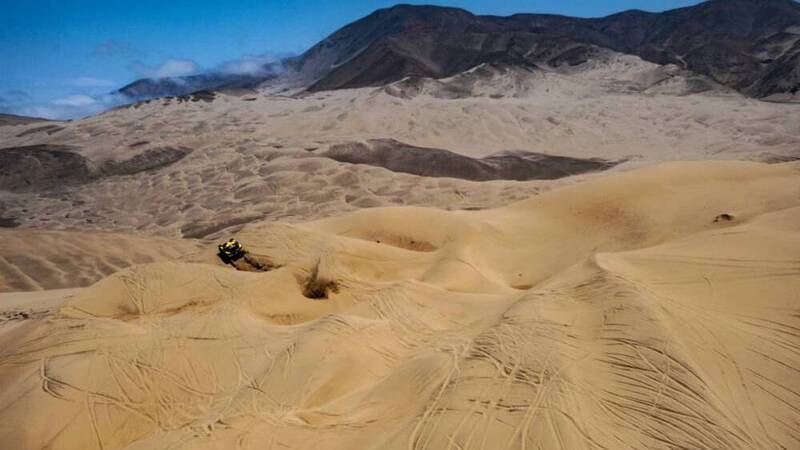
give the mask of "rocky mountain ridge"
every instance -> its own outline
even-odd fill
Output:
[[[132,99],[177,95],[204,89],[251,88],[258,87],[271,90],[318,91],[386,85],[408,77],[446,78],[487,63],[530,68],[555,68],[575,66],[587,62],[609,50],[638,57],[657,64],[671,65],[702,75],[751,97],[779,100],[797,99],[800,88],[800,4],[790,0],[711,0],[695,6],[656,13],[632,10],[601,18],[589,19],[537,14],[518,14],[506,17],[474,15],[466,10],[446,7],[402,5],[377,11],[340,29],[301,55],[272,64],[261,76],[248,77],[219,74],[208,74],[176,79],[140,80],[122,88],[118,92]]]

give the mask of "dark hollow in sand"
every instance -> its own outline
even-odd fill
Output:
[[[19,226],[21,224],[14,218],[0,217],[0,228],[15,228]]]
[[[125,160],[104,162],[99,167],[78,152],[80,148],[68,146],[44,145],[0,148],[0,190],[15,192],[38,192],[84,184],[109,176],[130,175],[145,171],[156,170],[172,164],[182,159],[192,152],[192,149],[181,147],[163,147],[148,149]]]
[[[93,178],[89,162],[85,157],[74,152],[72,147],[55,145],[35,145],[31,146],[0,149],[0,190],[6,190],[14,192],[28,192],[52,189],[57,187],[84,184]]]
[[[508,180],[520,181],[556,179],[572,175],[595,171],[605,170],[623,162],[598,159],[582,159],[528,152],[514,151],[503,152],[479,159],[466,156],[443,149],[419,147],[390,139],[373,139],[365,143],[355,142],[333,145],[322,155],[340,162],[356,164],[365,164],[385,168],[392,171],[430,177],[447,177],[475,181]]]

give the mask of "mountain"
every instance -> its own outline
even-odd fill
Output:
[[[48,119],[41,118],[35,117],[21,116],[17,115],[0,113],[0,126],[26,125],[28,124],[40,122],[48,122]]]
[[[676,64],[702,74],[707,75],[728,86],[755,97],[762,97],[787,92],[796,93],[800,85],[800,4],[789,0],[713,0],[694,7],[680,9],[660,14],[623,14],[595,21],[589,25],[611,39],[610,48],[623,52],[635,54],[646,60],[662,64]]]
[[[531,68],[554,68],[574,66],[589,61],[608,50],[631,55],[662,65],[670,64],[703,75],[747,95],[759,98],[796,94],[800,89],[800,4],[790,0],[712,0],[695,6],[656,13],[633,10],[601,18],[586,19],[551,15],[521,14],[505,17],[475,15],[462,9],[444,7],[401,5],[377,11],[337,31],[301,55],[281,61],[284,72],[269,70],[263,75],[248,77],[218,74],[159,80],[140,80],[120,89],[121,93],[131,98],[179,95],[197,90],[230,87],[291,87],[316,91],[384,85],[409,77],[443,78],[458,74],[484,63]]]
[[[141,79],[133,82],[119,89],[117,93],[134,100],[183,95],[203,90],[213,90],[243,88],[255,88],[260,84],[276,77],[281,71],[280,63],[272,63],[264,66],[264,70],[257,74],[208,73],[188,76],[153,79]]]
[[[576,65],[591,59],[600,47],[638,56],[645,60],[660,64],[672,64],[708,76],[725,85],[752,96],[761,97],[787,92],[794,93],[800,88],[800,5],[790,0],[713,0],[696,6],[659,13],[629,11],[598,19],[584,19],[547,15],[521,14],[508,17],[476,16],[462,9],[402,5],[378,11],[338,31],[302,55],[297,63],[301,74],[316,80],[310,90],[321,90],[383,85],[409,76],[439,78],[452,76],[482,63],[501,61],[513,65],[548,66]]]

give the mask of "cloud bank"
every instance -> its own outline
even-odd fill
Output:
[[[86,95],[71,95],[64,98],[54,100],[53,104],[61,106],[83,107],[96,104],[98,102],[95,99]]]
[[[133,62],[130,66],[131,70],[138,76],[145,78],[157,79],[179,77],[196,74],[200,71],[200,67],[194,60],[171,58],[166,60],[159,65],[154,67],[138,62]]]
[[[110,87],[114,86],[114,82],[110,80],[101,79],[90,77],[80,77],[71,81],[70,84],[77,87],[85,87],[89,88],[98,87]]]
[[[37,101],[25,92],[19,91],[7,91],[0,94],[0,113],[4,113],[56,120],[69,120],[93,115],[124,104],[127,100],[122,96],[115,94],[90,95],[80,94],[74,94],[48,101]],[[10,101],[11,97],[16,101]]]
[[[278,56],[271,54],[262,54],[260,55],[246,55],[238,59],[224,62],[218,65],[215,69],[216,72],[220,72],[225,74],[259,76],[274,72],[275,68],[273,66],[281,60]]]
[[[115,81],[93,76],[80,77],[61,81],[62,85],[70,87],[59,98],[43,100],[34,98],[26,92],[18,90],[0,92],[0,112],[28,116],[60,120],[80,118],[100,113],[107,110],[131,102],[130,98],[115,92]],[[137,61],[130,62],[128,67],[137,78],[164,79],[168,78],[180,83],[182,77],[205,74],[218,74],[255,77],[278,74],[283,71],[282,60],[290,55],[267,54],[245,55],[239,58],[220,63],[210,68],[203,68],[196,62],[187,58],[169,58],[156,65],[150,65]],[[92,55],[99,57],[118,57],[131,58],[139,54],[131,44],[118,41],[108,41],[98,45]]]

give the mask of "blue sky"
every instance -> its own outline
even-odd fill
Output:
[[[399,3],[387,0],[216,0],[128,0],[0,0],[0,111],[48,117],[68,118],[94,113],[104,108],[103,95],[136,79],[144,77],[179,75],[222,67],[247,65],[292,53],[300,53],[340,27],[377,9]],[[698,0],[433,0],[420,2],[408,1],[402,2],[458,6],[480,14],[507,15],[520,12],[553,13],[587,17],[600,16],[632,8],[657,11],[696,4]]]

